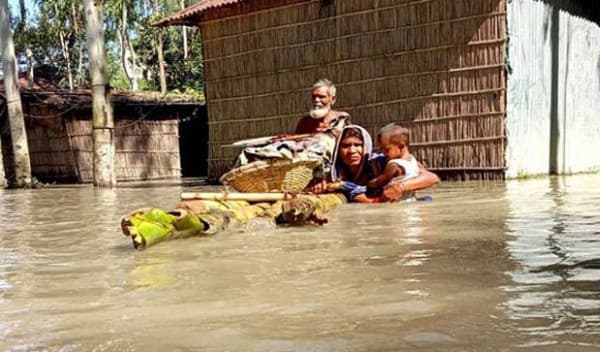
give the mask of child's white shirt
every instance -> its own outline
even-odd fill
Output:
[[[402,158],[388,160],[388,163],[394,163],[400,166],[404,169],[404,176],[393,179],[396,181],[403,181],[418,176],[419,172],[419,169],[417,161],[415,157],[411,155],[410,160],[400,159]]]

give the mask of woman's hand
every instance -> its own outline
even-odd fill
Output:
[[[395,202],[401,199],[403,194],[405,190],[405,186],[401,183],[394,183],[396,184],[391,184],[384,188],[382,193],[381,200],[383,202]]]
[[[320,180],[314,183],[313,183],[307,187],[307,191],[314,194],[319,194],[324,193],[328,190],[327,187],[327,182],[324,180]]]
[[[426,189],[440,182],[440,181],[437,175],[427,170],[420,164],[419,175],[413,178],[397,183],[391,182],[383,191],[381,200],[384,202],[394,202],[398,201],[402,198],[402,194],[407,191],[412,191]]]

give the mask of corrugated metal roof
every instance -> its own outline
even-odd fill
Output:
[[[153,24],[153,26],[161,27],[173,25],[195,25],[198,24],[191,19],[200,13],[212,8],[215,8],[237,3],[244,1],[242,0],[203,0],[180,11]]]

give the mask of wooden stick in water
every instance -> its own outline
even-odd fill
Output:
[[[237,200],[241,200],[249,202],[271,202],[285,200],[289,200],[295,198],[295,195],[283,192],[253,193],[229,192],[182,192],[181,197],[182,200],[211,200],[216,201]]]

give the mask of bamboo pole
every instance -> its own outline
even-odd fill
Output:
[[[211,200],[215,201],[238,200],[250,202],[270,202],[282,200],[289,200],[294,197],[292,194],[288,193],[271,192],[261,193],[251,193],[229,192],[182,192],[181,197],[182,200]]]
[[[325,224],[324,214],[337,206],[347,202],[341,194],[325,194],[323,195],[307,195],[285,201],[253,203],[229,200],[224,201],[198,200],[183,201],[174,210],[169,212],[151,207],[135,210],[121,219],[121,226],[123,234],[131,238],[134,248],[140,250],[164,241],[195,236],[210,236],[226,230],[238,228],[242,225],[252,229],[262,226],[270,227],[276,223],[301,224],[309,222],[320,224]]]

